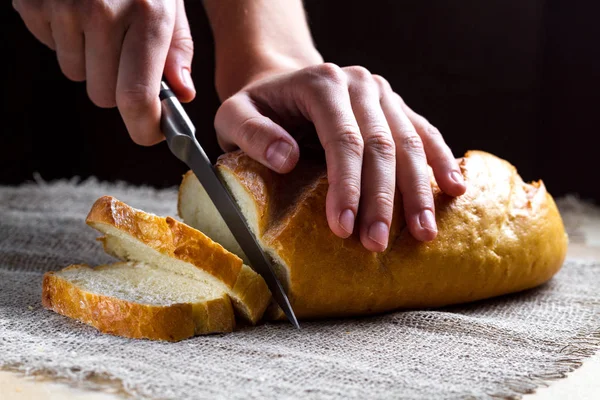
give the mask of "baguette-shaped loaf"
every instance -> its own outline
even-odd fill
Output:
[[[144,262],[205,283],[224,291],[230,296],[236,311],[251,323],[256,323],[262,316],[271,299],[271,294],[262,277],[242,262],[239,257],[231,253],[199,231],[170,217],[163,218],[134,208],[110,196],[105,196],[97,199],[86,218],[86,223],[104,234],[100,239],[103,243],[106,252],[122,260]]]
[[[431,177],[439,233],[434,241],[425,243],[416,241],[407,230],[401,207],[401,199],[397,198],[388,249],[380,254],[365,250],[356,234],[347,239],[339,239],[329,229],[325,213],[325,201],[328,186],[323,162],[304,158],[290,174],[279,175],[238,151],[222,155],[217,162],[217,169],[226,182],[263,247],[276,261],[279,276],[287,290],[298,318],[312,318],[362,315],[406,308],[437,307],[480,300],[535,287],[549,280],[560,268],[565,258],[568,241],[558,209],[542,181],[525,184],[514,167],[508,162],[486,152],[471,151],[459,160],[468,188],[463,196],[452,198],[442,193]],[[179,214],[185,222],[205,232],[232,252],[244,257],[231,234],[193,174],[188,173],[181,184],[179,198]]]
[[[86,265],[73,265],[56,272],[49,272],[44,275],[42,289],[42,305],[58,313],[95,327],[101,332],[130,338],[172,341],[178,341],[197,335],[232,331],[235,325],[234,315],[230,300],[226,293],[217,291],[205,284],[140,263],[118,263],[91,268]]]

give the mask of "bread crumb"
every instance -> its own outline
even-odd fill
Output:
[[[34,308],[30,305],[29,304],[28,308],[31,312],[33,309]]]

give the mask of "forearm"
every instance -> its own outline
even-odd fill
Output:
[[[275,72],[291,71],[322,62],[322,58],[314,46],[306,20],[301,0],[203,0],[214,36],[216,65],[215,82],[219,97],[224,100],[252,81]]]

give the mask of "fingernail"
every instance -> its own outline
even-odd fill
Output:
[[[462,185],[464,184],[464,179],[462,175],[462,174],[457,171],[453,171],[450,175],[451,179],[456,183]]]
[[[287,142],[283,140],[278,140],[269,146],[266,152],[266,158],[269,164],[275,169],[281,169],[285,164],[289,156],[293,149],[293,146]]]
[[[389,238],[389,229],[387,225],[380,221],[378,221],[370,225],[368,232],[368,237],[372,240],[385,247],[387,247],[388,242]]]
[[[355,216],[351,209],[345,209],[340,215],[339,219],[339,223],[343,230],[345,230],[349,235],[352,234],[354,226],[355,218]]]
[[[186,87],[190,89],[195,91],[195,89],[191,75],[190,70],[187,68],[182,68],[181,73],[181,75],[182,81]]]
[[[437,228],[435,218],[433,212],[430,210],[425,210],[423,211],[422,211],[419,217],[419,221],[422,228],[426,230],[437,232]]]

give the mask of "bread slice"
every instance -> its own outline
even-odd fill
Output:
[[[388,248],[382,253],[369,252],[362,245],[357,233],[346,239],[337,238],[328,227],[325,210],[328,183],[324,161],[303,157],[293,171],[284,175],[277,174],[240,151],[223,154],[215,166],[241,209],[263,248],[274,260],[278,275],[287,292],[297,317],[306,319],[366,315],[401,309],[428,308],[470,302],[533,288],[551,279],[561,267],[566,255],[568,240],[560,214],[552,197],[547,191],[542,181],[527,183],[522,180],[515,167],[505,160],[483,151],[469,151],[458,161],[467,185],[467,193],[456,198],[444,195],[431,175],[431,181],[439,233],[436,239],[426,243],[415,240],[407,229],[400,195],[396,198]],[[178,211],[184,222],[211,234],[212,239],[243,257],[233,237],[220,217],[213,212],[211,203],[194,175],[187,173],[180,187]],[[269,308],[264,317],[272,312],[275,317],[284,317],[280,310]]]
[[[261,318],[271,299],[271,294],[263,278],[248,266],[244,264],[240,258],[226,250],[199,231],[170,217],[163,218],[134,208],[110,196],[105,196],[98,199],[91,208],[86,220],[87,224],[106,235],[101,238],[106,252],[122,260],[143,262],[195,280],[222,291],[228,294],[236,311],[247,320],[254,324]]]
[[[208,194],[192,171],[188,171],[183,177],[178,196],[178,215],[183,218],[185,223],[201,231],[209,237],[221,245],[230,252],[241,258],[245,263],[249,262],[246,256],[208,195]],[[240,203],[240,200],[248,199],[248,196],[235,196],[244,216],[256,219],[257,212],[252,202]],[[248,224],[251,229],[258,225],[253,222]]]
[[[43,280],[42,302],[45,307],[63,315],[93,326],[102,332],[132,338],[172,341],[177,341],[197,335],[232,331],[236,324],[230,299],[225,292],[217,290],[212,286],[196,280],[192,280],[143,263],[123,262],[91,268],[86,265],[72,265],[60,271],[46,273]]]
[[[178,215],[189,225],[200,230],[220,244],[226,249],[239,257],[245,262],[249,262],[246,256],[205,190],[193,172],[189,170],[183,177],[178,196]],[[258,231],[260,215],[266,215],[265,209],[260,207],[260,202],[255,202],[253,196],[247,194],[241,185],[237,184],[235,179],[229,171],[219,170],[229,189],[233,194],[236,201],[247,221],[249,227],[264,249],[264,244]],[[273,321],[285,319],[285,314],[273,298],[264,313],[265,320]],[[266,251],[269,256],[279,261],[272,264],[276,269],[278,277],[286,290],[288,281],[287,269],[279,267],[283,264],[279,259],[276,253],[272,251]],[[253,187],[257,189],[264,187],[265,183],[261,182]]]

